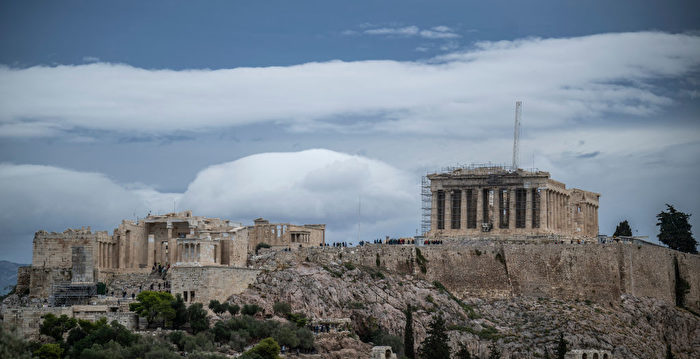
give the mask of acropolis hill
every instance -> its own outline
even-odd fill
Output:
[[[246,226],[226,220],[196,216],[187,211],[147,217],[138,221],[123,221],[112,233],[91,231],[89,227],[56,233],[40,231],[35,234],[32,266],[19,268],[16,293],[2,302],[3,326],[14,327],[26,335],[36,335],[41,316],[52,313],[93,320],[104,317],[136,330],[144,325],[128,307],[138,293],[147,290],[164,291],[183,296],[187,303],[207,303],[211,300],[258,304],[269,314],[275,301],[289,302],[295,310],[305,312],[316,322],[350,322],[354,332],[362,332],[367,322],[375,321],[392,333],[401,333],[406,304],[416,306],[416,338],[419,342],[425,335],[425,328],[436,308],[446,313],[454,340],[469,343],[472,352],[486,354],[490,340],[504,340],[504,352],[515,358],[528,358],[542,350],[528,347],[533,341],[551,342],[558,331],[565,331],[574,347],[606,350],[619,358],[656,357],[669,341],[679,350],[679,358],[690,358],[700,347],[693,339],[700,330],[698,316],[677,308],[676,283],[684,279],[691,286],[683,301],[686,308],[700,313],[700,257],[641,242],[597,242],[584,230],[580,235],[547,234],[484,236],[440,236],[442,244],[366,244],[356,247],[327,246],[324,225],[297,225],[256,219],[253,225]],[[525,309],[532,317],[525,322],[550,321],[558,326],[513,327]],[[576,217],[577,206],[567,205],[573,215],[566,221],[586,229],[586,218],[597,226],[597,217]],[[633,331],[641,325],[628,319],[641,313],[653,324],[642,334]],[[519,196],[516,184],[514,202],[515,229],[521,216],[534,223],[533,218],[518,210]],[[358,342],[352,345],[355,354],[340,357],[369,357],[369,348]],[[319,351],[335,352],[339,347],[320,343]],[[478,331],[487,328],[500,334],[488,337]],[[104,294],[97,294],[97,282],[107,285]],[[444,218],[455,218],[454,210]],[[464,213],[470,213],[468,199]],[[522,203],[529,213],[534,209]],[[556,318],[545,317],[559,312]]]

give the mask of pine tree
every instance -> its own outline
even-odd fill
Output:
[[[667,344],[666,357],[666,359],[675,359],[675,358],[671,350],[671,345],[669,344]]]
[[[412,313],[413,309],[411,305],[409,304],[406,310],[406,322],[404,334],[404,353],[407,358],[411,359],[415,359],[414,341],[413,330],[413,324]]]
[[[456,354],[456,359],[472,359],[471,355],[468,350],[466,346],[462,343],[460,343],[460,348],[458,352]]]
[[[627,220],[623,220],[625,221],[620,222],[616,228],[615,233],[614,231],[613,237],[628,236],[632,236],[632,231],[630,226]]]
[[[433,318],[429,325],[427,336],[421,344],[419,354],[422,359],[442,359],[450,357],[450,350],[448,344],[448,339],[445,326],[445,321],[441,314],[438,314],[438,316]]]
[[[697,254],[697,241],[692,237],[691,226],[689,220],[690,215],[676,210],[672,205],[666,204],[668,212],[663,211],[657,215],[658,221],[656,225],[660,227],[660,231],[658,235],[659,241],[665,244],[670,248],[684,252],[689,253]]]
[[[565,359],[565,356],[567,352],[567,343],[563,336],[563,333],[560,333],[559,341],[557,347],[557,359]]]
[[[492,343],[489,348],[490,349],[490,353],[488,359],[500,359],[501,357],[501,351],[497,348],[495,343]]]

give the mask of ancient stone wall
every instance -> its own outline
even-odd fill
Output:
[[[83,246],[88,250],[93,251],[92,259],[96,259],[94,251],[94,247],[98,241],[107,241],[111,239],[106,232],[91,232],[89,228],[75,230],[69,229],[61,233],[40,231],[36,233],[33,242],[33,248],[32,267],[38,267],[61,268],[72,268],[72,247],[77,246]]]
[[[655,298],[671,304],[675,304],[674,256],[678,259],[679,272],[682,278],[689,282],[691,288],[686,297],[686,306],[700,312],[700,256],[683,253],[652,245],[621,244],[520,244],[489,242],[477,242],[463,245],[438,245],[417,247],[423,259],[418,257],[415,246],[389,245],[371,245],[355,248],[311,248],[296,252],[277,252],[278,261],[300,261],[309,260],[322,263],[348,261],[365,266],[376,268],[376,258],[380,260],[381,267],[389,270],[418,275],[430,281],[439,281],[456,295],[463,298],[471,296],[493,298],[516,296],[546,297],[567,300],[590,300],[601,303],[619,303],[621,294]]]
[[[15,289],[16,293],[28,293],[30,287],[31,279],[31,266],[18,266],[17,283]]]
[[[188,303],[197,302],[207,304],[211,300],[225,301],[231,294],[240,294],[250,285],[261,271],[252,269],[215,266],[193,267],[175,267],[171,268],[171,293],[174,295],[180,294],[185,298]]]
[[[30,297],[47,299],[51,294],[53,285],[62,282],[71,282],[71,268],[54,268],[32,267],[30,274]]]
[[[58,316],[63,315],[72,316],[74,311],[69,307],[41,307],[37,308],[29,307],[15,307],[11,308],[4,308],[2,325],[5,330],[11,330],[27,338],[33,338],[38,335],[43,316],[50,313]]]

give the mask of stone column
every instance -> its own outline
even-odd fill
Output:
[[[558,199],[557,192],[553,191],[551,192],[552,198],[552,226],[555,231],[558,230]]]
[[[437,193],[436,189],[434,192],[431,188],[431,194],[432,192],[431,199],[431,232],[435,234],[438,229],[437,220]]]
[[[516,214],[516,188],[510,188],[507,193],[508,193],[508,227],[511,231],[511,233],[514,233],[516,226],[516,220],[515,222]]]
[[[444,193],[445,193],[444,214],[444,228],[446,231],[451,230],[451,219],[452,213],[451,206],[453,193],[452,190],[445,190]]]
[[[532,227],[533,213],[533,208],[532,204],[533,200],[533,189],[528,187],[529,188],[525,188],[526,194],[525,199],[526,203],[525,210],[526,211],[525,216],[525,228],[527,229],[531,229]]]
[[[196,245],[196,260],[197,262],[201,261],[200,254],[201,250],[200,245],[198,242]]]
[[[476,203],[476,219],[477,231],[481,232],[481,225],[483,221],[483,205],[484,201],[483,194],[483,188],[479,187],[475,189],[477,198]]]
[[[467,189],[462,187],[461,192],[461,206],[460,210],[462,215],[461,214],[460,221],[460,232],[466,235],[467,231]]]
[[[154,252],[155,250],[155,239],[153,234],[149,234],[148,237],[148,245],[147,249],[148,253],[147,257],[148,259],[147,268],[152,268],[155,262]]]

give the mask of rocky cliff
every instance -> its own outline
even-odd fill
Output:
[[[529,358],[543,356],[546,347],[553,353],[559,333],[563,333],[571,348],[590,348],[611,350],[617,358],[662,358],[667,344],[671,344],[677,358],[694,358],[700,351],[700,320],[698,316],[673,304],[673,294],[666,294],[674,273],[665,273],[666,258],[654,259],[664,267],[647,278],[640,278],[644,271],[637,262],[649,255],[646,248],[589,247],[579,251],[567,249],[560,253],[549,247],[540,248],[541,253],[533,253],[538,248],[525,246],[521,254],[514,254],[514,249],[496,246],[452,248],[422,248],[419,256],[411,246],[375,246],[373,248],[269,252],[254,258],[253,265],[264,270],[243,294],[229,298],[236,303],[257,303],[270,312],[275,301],[289,302],[293,309],[315,318],[351,318],[355,333],[361,336],[375,323],[390,334],[402,336],[405,323],[404,311],[409,303],[416,307],[414,327],[417,347],[424,337],[429,322],[433,315],[441,313],[446,317],[453,349],[460,343],[466,344],[472,353],[485,358],[492,342],[502,349],[505,358]],[[348,336],[344,354],[339,356],[336,347],[320,357],[366,357],[368,348]],[[691,285],[697,285],[697,272],[688,272],[698,258],[680,256]],[[584,268],[573,268],[572,264],[585,260],[591,263]],[[604,278],[610,272],[617,273],[611,278]],[[541,269],[537,263],[549,263]],[[628,273],[620,273],[621,266]]]

